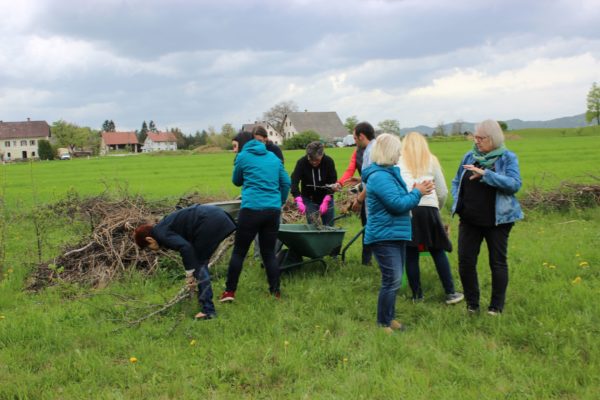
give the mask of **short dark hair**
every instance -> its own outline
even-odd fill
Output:
[[[314,141],[310,143],[309,143],[306,148],[306,153],[308,157],[312,160],[313,160],[322,156],[324,152],[324,145],[319,141]]]
[[[372,140],[375,138],[375,131],[372,125],[365,121],[358,123],[355,127],[355,133],[358,137],[361,133],[365,135],[367,139]]]
[[[134,232],[134,240],[137,245],[142,249],[146,248],[150,244],[146,241],[146,237],[152,237],[151,232],[154,225],[144,224],[137,227]]]
[[[253,130],[253,135],[259,135],[264,137],[268,137],[268,134],[265,128],[261,126],[256,126]]]

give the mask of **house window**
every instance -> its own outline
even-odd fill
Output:
[[[30,145],[32,145],[32,146],[36,144],[36,141],[34,140],[30,140]]]
[[[4,147],[10,147],[10,141],[5,141],[4,145],[6,146]]]
[[[16,147],[17,146],[17,142],[15,139],[13,142],[13,146]]]
[[[27,146],[27,140],[21,140],[20,145],[23,146]]]
[[[35,157],[35,152],[32,152],[32,157]]]

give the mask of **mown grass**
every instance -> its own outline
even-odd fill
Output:
[[[128,327],[123,321],[127,310],[144,302],[162,303],[178,291],[182,281],[178,270],[164,269],[151,279],[132,272],[106,288],[94,290],[74,285],[60,285],[35,294],[22,292],[24,279],[37,258],[31,220],[26,218],[34,201],[40,205],[63,197],[70,188],[82,194],[96,195],[107,187],[113,192],[126,189],[151,198],[174,198],[190,190],[233,195],[239,192],[229,184],[232,154],[161,157],[138,156],[4,166],[4,221],[9,223],[0,293],[0,399],[274,398],[429,399],[449,398],[472,399],[522,398],[595,399],[600,389],[600,349],[597,344],[600,322],[599,286],[600,246],[600,209],[548,214],[528,211],[526,220],[516,224],[509,242],[510,281],[505,314],[496,319],[485,315],[469,317],[462,304],[449,308],[442,303],[443,293],[430,259],[422,258],[422,279],[427,301],[412,305],[404,288],[397,302],[398,317],[410,327],[405,333],[386,336],[374,325],[379,275],[378,268],[359,265],[359,245],[350,248],[346,266],[331,260],[327,269],[311,264],[283,275],[283,299],[278,302],[267,296],[265,272],[251,260],[246,263],[235,304],[217,305],[219,319],[196,323],[191,317],[197,309],[195,301],[187,301],[137,327]],[[519,154],[526,188],[549,165],[559,179],[570,179],[598,167],[591,162],[598,137],[551,139],[524,138],[507,143]],[[59,252],[59,244],[74,240],[85,232],[84,228],[67,220],[55,220],[47,223],[44,253],[47,258]],[[448,181],[469,143],[433,143],[444,165]],[[483,249],[479,267],[484,307],[490,292],[490,278]],[[223,289],[227,259],[213,270],[215,293]],[[341,172],[352,149],[330,150]],[[355,217],[340,221],[347,229],[346,243],[361,226]],[[286,152],[286,166],[290,171],[301,152]],[[456,244],[457,221],[443,212]],[[449,254],[458,288],[456,253]],[[547,149],[545,157],[534,161],[541,149]]]

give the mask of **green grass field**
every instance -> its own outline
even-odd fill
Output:
[[[398,316],[410,329],[388,337],[375,326],[375,315],[380,276],[378,268],[359,265],[359,244],[350,248],[347,265],[331,260],[326,270],[315,264],[285,273],[282,280],[283,299],[277,302],[267,295],[265,273],[251,258],[246,262],[235,304],[217,305],[218,319],[201,323],[191,320],[198,307],[192,299],[134,328],[122,323],[126,312],[147,302],[162,304],[182,287],[181,270],[165,268],[150,279],[132,271],[104,289],[93,290],[75,285],[61,285],[33,294],[22,291],[24,281],[37,257],[31,213],[33,205],[52,203],[72,192],[93,196],[107,190],[117,196],[125,191],[153,199],[176,199],[192,191],[232,197],[240,192],[230,184],[233,154],[113,157],[0,165],[0,189],[4,258],[0,288],[0,399],[199,399],[281,398],[334,399],[597,399],[600,392],[600,302],[600,208],[549,214],[532,211],[512,231],[509,246],[510,281],[505,312],[501,317],[468,316],[462,303],[451,307],[443,305],[444,294],[430,259],[422,258],[422,281],[427,301],[412,305],[407,288],[402,289],[397,304]],[[506,143],[519,156],[525,192],[535,184],[550,189],[562,181],[589,179],[588,174],[599,175],[600,133],[587,130],[545,134],[532,130],[514,133],[520,137]],[[59,219],[47,222],[44,259],[60,254],[60,245],[76,241],[84,233],[83,225]],[[440,158],[449,184],[470,141],[432,142],[432,149]],[[483,307],[490,293],[490,277],[485,247],[479,259]],[[215,294],[223,289],[228,257],[212,271]],[[330,149],[341,174],[353,149]],[[354,216],[340,221],[347,230],[346,242],[361,226]],[[302,151],[287,151],[286,168],[291,172]],[[449,218],[447,207],[443,214],[456,244],[457,220]],[[456,283],[460,289],[455,251],[449,255]]]

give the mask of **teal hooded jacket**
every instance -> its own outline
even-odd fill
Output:
[[[367,220],[364,243],[369,244],[384,241],[410,241],[412,237],[412,230],[410,210],[418,205],[421,197],[420,191],[416,189],[409,191],[401,177],[399,168],[395,166],[381,166],[377,164],[372,164],[363,170],[362,175],[363,180],[366,184],[367,198]]]
[[[251,140],[244,145],[243,149],[238,155],[235,161],[234,166],[232,181],[235,185],[242,187],[242,199],[241,208],[245,208],[258,210],[271,209],[280,209],[285,202],[288,196],[291,183],[289,175],[286,172],[280,159],[271,152],[267,150],[265,144],[257,140]]]

